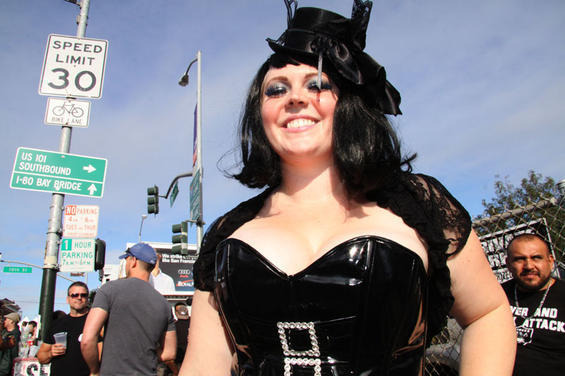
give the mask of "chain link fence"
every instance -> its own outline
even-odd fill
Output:
[[[524,206],[508,208],[505,212],[486,218],[478,218],[473,221],[473,227],[479,236],[488,260],[495,275],[500,283],[510,280],[511,276],[506,266],[506,246],[513,237],[522,233],[535,233],[543,237],[548,243],[556,261],[556,267],[553,272],[555,277],[565,279],[565,179],[558,183],[560,197],[550,197],[542,199]],[[449,319],[446,326],[433,340],[426,353],[425,376],[458,376],[462,328],[453,319]]]

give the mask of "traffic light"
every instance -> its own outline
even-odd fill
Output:
[[[158,197],[159,190],[157,186],[155,186],[147,188],[147,210],[148,214],[155,214],[155,215],[159,213],[159,195]]]
[[[179,224],[172,225],[172,233],[173,231],[172,241],[173,245],[171,250],[173,254],[179,254],[188,255],[188,221],[184,221]]]
[[[94,269],[96,270],[100,270],[104,268],[105,262],[105,253],[106,245],[105,241],[98,238],[95,241],[95,256]]]

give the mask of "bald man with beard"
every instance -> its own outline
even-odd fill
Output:
[[[565,374],[565,283],[551,276],[555,261],[548,245],[543,238],[534,234],[523,234],[514,238],[509,244],[507,250],[507,264],[513,278],[502,285],[510,303],[517,332],[517,351],[513,376],[556,376]]]

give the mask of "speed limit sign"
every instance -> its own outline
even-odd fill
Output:
[[[101,96],[108,42],[104,40],[84,38],[51,34],[48,39],[39,89],[39,94],[56,96],[75,97],[100,98]]]

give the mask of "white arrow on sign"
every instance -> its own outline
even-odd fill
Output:
[[[92,184],[86,189],[89,191],[90,195],[94,195],[92,194],[97,191],[97,188]]]
[[[83,166],[83,170],[87,171],[88,173],[92,173],[92,172],[96,171],[96,167],[95,169],[93,166],[89,164],[88,166]]]

